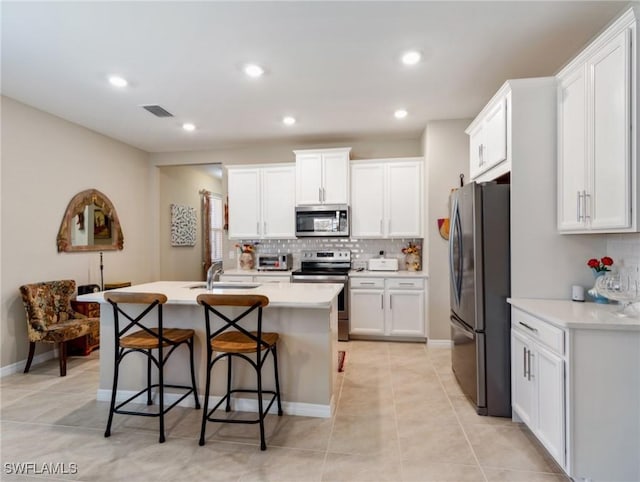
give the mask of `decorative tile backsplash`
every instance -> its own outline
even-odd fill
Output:
[[[257,253],[268,253],[272,254],[293,253],[294,266],[298,267],[300,263],[300,252],[304,250],[314,250],[333,249],[350,250],[352,254],[352,267],[356,269],[361,267],[366,268],[367,261],[371,258],[379,256],[379,252],[384,251],[385,258],[397,258],[399,262],[399,269],[404,269],[404,256],[401,251],[410,241],[422,246],[422,239],[416,239],[412,238],[388,240],[372,239],[330,238],[300,238],[296,239],[260,240],[249,240],[235,241],[239,244],[244,243],[258,244]],[[423,258],[423,270],[426,263]]]
[[[636,267],[640,266],[640,233],[634,233],[630,234],[621,234],[609,235],[607,238],[607,255],[613,258],[615,265],[629,269],[633,269]]]

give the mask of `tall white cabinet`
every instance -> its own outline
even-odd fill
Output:
[[[295,238],[295,166],[291,164],[280,164],[276,165],[227,167],[228,181],[229,211],[229,239]]]
[[[638,176],[636,147],[637,143],[637,89],[638,55],[636,44],[637,21],[634,11],[630,9],[587,47],[557,75],[558,89],[558,231],[570,233],[634,232],[638,230]]]
[[[401,238],[422,237],[423,178],[422,174],[423,158],[398,158],[361,161],[352,161],[351,166],[351,233],[354,238]]]
[[[326,204],[348,204],[349,198],[349,155],[351,148],[335,148],[331,149],[311,150],[298,150],[294,151],[296,159],[296,204],[301,205]]]

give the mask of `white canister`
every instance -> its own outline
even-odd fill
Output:
[[[572,288],[572,300],[575,301],[584,302],[585,300],[585,291],[583,286],[577,285],[573,285]]]

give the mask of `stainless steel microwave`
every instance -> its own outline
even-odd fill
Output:
[[[297,206],[295,210],[296,222],[296,237],[349,237],[349,207],[346,205],[311,205],[309,206]]]

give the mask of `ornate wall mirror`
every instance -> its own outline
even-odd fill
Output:
[[[107,196],[95,189],[90,189],[81,192],[74,196],[68,205],[61,224],[57,238],[57,247],[59,252],[101,251],[108,250],[122,250],[124,239],[117,213],[113,205]]]

